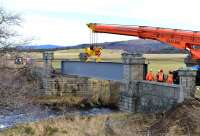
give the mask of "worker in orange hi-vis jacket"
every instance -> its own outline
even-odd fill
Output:
[[[164,82],[164,74],[163,69],[160,69],[160,70],[156,76],[158,82]]]
[[[152,71],[152,69],[147,73],[146,78],[146,80],[151,81],[155,80],[154,79],[154,75]]]
[[[174,72],[170,71],[169,72],[166,82],[169,84],[173,84],[173,73]]]

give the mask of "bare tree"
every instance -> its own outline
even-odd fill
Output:
[[[10,12],[6,10],[2,7],[0,7],[0,56],[2,56],[9,52],[10,53],[14,51],[15,53],[16,51],[14,47],[16,46],[23,45],[30,43],[33,39],[29,38],[30,39],[23,39],[22,36],[16,30],[17,27],[20,27],[23,21],[23,20],[20,14],[12,12]]]
[[[4,8],[0,7],[0,49],[1,55],[3,55],[12,49],[9,47],[13,47],[18,44],[20,44],[16,42],[17,36],[19,36],[15,30],[14,28],[15,28],[21,24],[22,20],[21,16],[19,14],[11,13],[5,10]]]

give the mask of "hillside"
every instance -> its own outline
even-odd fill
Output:
[[[178,53],[183,52],[176,48],[174,48],[174,47],[160,42],[151,40],[145,40],[140,39],[136,40],[132,40],[115,42],[111,42],[99,43],[98,46],[100,46],[105,49],[117,49],[124,50],[129,52],[138,53]],[[66,46],[52,45],[48,44],[50,45],[46,45],[28,46],[18,46],[17,49],[20,50],[29,50],[27,51],[34,50],[40,50],[38,51],[45,50],[59,50],[72,49],[85,48],[90,46],[90,44],[82,44],[74,46]]]
[[[32,50],[45,49],[50,49],[63,48],[63,46],[48,44],[44,45],[31,45],[17,46],[16,48],[20,50]]]
[[[100,44],[98,45],[101,46],[105,49],[117,49],[124,50],[129,52],[138,53],[178,53],[182,52],[178,49],[173,47],[174,46],[167,45],[167,44],[156,41],[150,40],[145,40],[140,39],[136,40],[121,41],[117,42],[108,42]],[[83,45],[79,45],[71,47],[69,48],[84,48],[90,46],[87,44],[81,44]]]

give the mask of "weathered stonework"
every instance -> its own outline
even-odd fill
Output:
[[[120,110],[130,112],[158,112],[165,111],[169,109],[175,105],[177,103],[182,102],[181,98],[180,87],[179,85],[170,85],[165,83],[161,83],[148,81],[140,80],[142,81],[138,81],[130,82],[129,85],[128,91],[123,91],[123,93],[121,93],[120,106]]]
[[[189,69],[183,69],[179,70],[180,81],[181,89],[184,94],[184,99],[190,99],[190,98],[195,96],[196,86],[196,77],[197,71],[193,70],[192,70],[188,68]]]
[[[143,80],[146,74],[147,68],[147,62],[144,57],[143,58],[141,54],[139,54],[123,53],[122,56],[122,63],[124,63],[124,82],[129,82],[135,80]]]
[[[180,98],[180,86],[178,85],[172,84],[174,85],[170,85],[166,83],[162,83],[146,81],[139,81],[138,86],[139,86],[138,89],[138,97],[140,98],[138,106],[138,112],[159,112],[168,110],[181,101]]]
[[[121,94],[119,106],[120,110],[130,112],[161,112],[169,109],[175,105],[177,103],[183,102],[183,90],[181,90],[179,85],[171,85],[164,83],[152,82],[143,80],[146,74],[146,69],[147,71],[146,63],[147,65],[145,58],[138,54],[128,54],[124,53],[126,54],[122,54],[122,58],[124,65],[124,76],[123,83],[121,87]]]
[[[124,53],[122,55],[122,63],[124,63],[124,72],[121,89],[121,94],[119,105],[120,110],[130,112],[136,112],[138,99],[137,95],[138,91],[138,80],[143,80],[146,74],[147,70],[147,62],[144,57],[140,54]]]
[[[137,111],[138,106],[137,108],[138,104],[138,102],[137,104],[139,98],[137,97],[130,96],[129,94],[125,92],[121,92],[120,95],[119,109],[122,111],[134,113],[138,112]]]
[[[90,95],[88,89],[88,78],[81,78],[73,76],[68,76],[70,77],[64,77],[48,78],[47,81],[47,87],[46,84],[44,84],[45,92],[46,95],[56,95],[60,96],[72,94],[75,95]]]
[[[84,77],[70,76],[61,76],[53,78],[48,78],[47,87],[45,83],[43,84],[44,86],[45,95],[54,96],[72,96],[70,95],[77,96],[81,96],[86,98],[96,100],[94,101],[99,101],[104,104],[104,103],[107,104],[115,105],[118,103],[119,99],[119,94],[121,83],[116,81],[99,80],[95,79],[88,78]]]

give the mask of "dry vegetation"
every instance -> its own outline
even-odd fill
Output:
[[[187,101],[166,113],[158,115],[146,114],[139,114],[119,113],[115,113],[106,115],[92,116],[68,116],[45,120],[40,122],[30,123],[22,125],[19,125],[11,129],[4,131],[0,136],[32,136],[30,135],[39,136],[133,136],[150,135],[155,136],[159,135],[174,136],[200,136],[200,102],[194,99],[195,100]]]
[[[5,114],[11,110],[11,111],[16,110],[23,107],[28,110],[29,109],[24,107],[28,107],[31,108],[32,96],[36,94],[37,93],[39,93],[37,87],[37,82],[34,80],[32,78],[26,68],[20,68],[16,69],[8,68],[2,67],[4,68],[0,68],[0,87],[1,85],[0,92],[0,105],[1,111],[0,109],[1,114]]]

